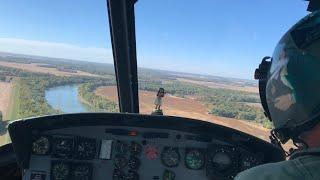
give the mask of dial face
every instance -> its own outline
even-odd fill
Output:
[[[128,162],[127,158],[124,156],[119,154],[115,156],[114,161],[114,167],[117,169],[122,169],[127,166]]]
[[[142,146],[138,143],[136,142],[132,142],[130,146],[130,150],[131,154],[138,155],[140,154],[142,150]]]
[[[32,153],[38,155],[45,155],[49,153],[50,149],[50,142],[49,138],[45,136],[41,136],[41,137],[35,139],[32,144]]]
[[[122,154],[126,154],[128,151],[129,147],[126,143],[121,141],[117,141],[116,143],[116,147],[115,148],[117,153]]]
[[[71,158],[74,151],[74,138],[72,137],[62,136],[58,136],[53,138],[53,154],[51,154],[55,157],[62,158]]]
[[[80,138],[82,139],[79,139],[75,148],[76,153],[75,156],[77,159],[86,160],[94,159],[96,152],[96,140],[94,139]]]
[[[242,169],[245,170],[251,168],[260,164],[260,163],[257,159],[257,158],[253,156],[249,156],[247,157],[242,160]]]
[[[135,171],[129,171],[126,177],[126,180],[139,180],[139,174]]]
[[[73,179],[82,180],[91,180],[92,172],[92,166],[88,164],[76,164],[78,165],[74,165],[72,174],[73,178]]]
[[[226,153],[222,152],[218,152],[212,157],[211,161],[213,162],[213,165],[221,171],[227,170],[232,164],[232,162],[231,157]]]
[[[71,169],[69,164],[62,162],[53,162],[51,166],[51,179],[54,180],[67,180],[69,179],[70,171]]]
[[[113,173],[113,180],[125,180],[126,178],[125,174],[122,170],[116,169],[115,169]]]
[[[165,170],[163,174],[163,180],[174,180],[176,176],[174,172],[169,170]]]
[[[133,170],[137,170],[138,169],[140,165],[140,161],[137,157],[133,156],[131,156],[128,162],[128,164],[129,168]]]
[[[167,167],[177,167],[179,164],[180,160],[180,156],[178,148],[172,147],[165,147],[162,152],[161,155],[161,160],[164,166],[165,165]]]
[[[205,156],[203,152],[200,150],[194,149],[186,152],[185,159],[186,167],[189,169],[195,170],[199,170],[203,168],[205,164]]]

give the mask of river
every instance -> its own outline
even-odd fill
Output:
[[[71,113],[88,112],[90,111],[90,107],[83,103],[78,99],[78,85],[67,85],[63,86],[60,86],[52,88],[49,89],[45,91],[45,98],[49,105],[53,107],[54,109],[59,110],[65,113]]]

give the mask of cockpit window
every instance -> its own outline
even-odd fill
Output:
[[[118,100],[116,94],[111,94],[106,97],[100,96],[99,93],[105,93],[103,87],[115,87],[116,83],[114,71],[112,52],[107,13],[107,5],[105,0],[93,1],[80,1],[76,3],[69,1],[57,1],[47,2],[35,0],[27,1],[9,1],[1,2],[0,11],[0,100],[0,117],[1,121],[0,130],[0,145],[10,142],[7,132],[7,125],[13,120],[38,116],[67,113],[90,112],[118,112]]]
[[[241,0],[203,0],[199,1],[173,0],[139,0],[135,6],[137,54],[138,68],[140,113],[147,114],[156,113],[193,118],[229,126],[267,140],[270,124],[264,116],[259,100],[257,83],[253,79],[253,73],[261,58],[272,53],[277,42],[286,30],[306,14],[306,3],[302,1],[283,1],[275,0],[263,1]],[[106,0],[88,1],[48,1],[34,0],[24,1],[12,0],[1,2],[0,13],[0,145],[10,142],[7,132],[7,125],[13,120],[45,115],[84,112],[119,112],[117,91]]]

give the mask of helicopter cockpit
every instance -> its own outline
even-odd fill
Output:
[[[285,155],[282,149],[275,145],[243,132],[227,127],[209,122],[194,119],[157,114],[147,115],[139,114],[139,103],[134,8],[136,0],[107,0],[110,31],[111,36],[120,113],[80,113],[53,115],[17,120],[9,124],[8,129],[12,143],[1,147],[0,152],[0,179],[47,180],[101,180],[105,179],[122,180],[141,180],[218,179],[225,180],[232,179],[241,171],[263,164],[285,160]],[[314,11],[319,6],[310,3],[309,10]]]

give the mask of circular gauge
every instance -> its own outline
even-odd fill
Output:
[[[140,165],[140,161],[137,157],[133,156],[131,156],[128,162],[128,165],[130,169],[137,170],[138,169]]]
[[[113,173],[113,180],[125,180],[126,179],[125,174],[124,172],[118,169],[115,169]]]
[[[90,180],[92,175],[92,167],[88,164],[78,164],[73,167],[73,173],[72,171],[73,179],[82,180]]]
[[[114,161],[114,165],[116,169],[122,169],[127,166],[128,162],[127,158],[124,156],[119,154],[115,156]]]
[[[162,152],[161,155],[161,160],[164,166],[165,165],[167,167],[177,167],[179,164],[180,160],[180,156],[178,148],[172,147],[165,147]]]
[[[77,159],[86,160],[94,159],[96,152],[96,140],[94,139],[79,139],[76,146],[75,150],[76,150],[75,158]]]
[[[132,142],[130,148],[130,152],[135,155],[139,155],[140,154],[142,150],[142,146],[138,143],[136,142]]]
[[[70,170],[70,166],[67,164],[63,162],[54,162],[53,164],[52,162],[51,173],[51,179],[54,180],[68,180],[69,178]]]
[[[129,148],[127,144],[126,143],[121,141],[117,141],[116,144],[116,152],[120,154],[126,154],[128,152],[128,148]]]
[[[133,171],[129,171],[126,177],[126,180],[139,180],[139,174],[137,172]]]
[[[174,180],[176,176],[174,172],[169,170],[165,170],[163,174],[163,180]]]
[[[205,164],[205,156],[203,152],[200,150],[194,149],[186,152],[185,159],[186,167],[189,169],[195,170],[199,170],[203,168]]]
[[[33,140],[32,147],[32,153],[38,155],[45,155],[49,153],[50,149],[50,142],[49,138],[45,136],[42,136],[38,138],[34,141]]]
[[[222,152],[217,152],[212,158],[211,160],[213,164],[218,170],[223,171],[228,169],[232,164],[232,160],[230,156],[226,153]]]
[[[69,136],[57,136],[53,138],[52,149],[53,147],[53,156],[59,158],[72,158],[74,151],[74,138]]]
[[[149,145],[145,148],[144,153],[145,157],[146,156],[148,160],[153,160],[158,158],[159,152],[158,148],[155,146]]]
[[[245,170],[259,165],[260,163],[260,162],[256,157],[252,156],[248,155],[250,156],[245,157],[242,161],[242,170]]]

